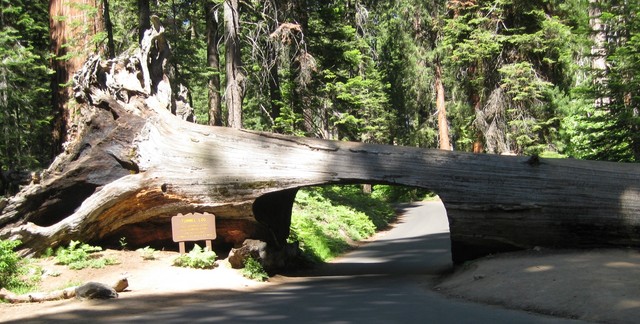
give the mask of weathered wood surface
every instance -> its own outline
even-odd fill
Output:
[[[291,206],[298,187],[334,183],[385,183],[433,189],[443,200],[449,217],[454,261],[462,261],[492,252],[540,246],[553,247],[640,246],[640,165],[529,157],[496,156],[392,146],[330,141],[199,125],[187,122],[170,112],[176,105],[168,79],[154,74],[165,72],[152,66],[142,70],[140,55],[103,62],[96,58],[89,61],[77,78],[77,96],[82,104],[83,117],[76,138],[43,175],[41,182],[30,186],[0,207],[0,237],[22,240],[27,253],[72,240],[99,241],[125,236],[130,243],[145,244],[155,240],[170,239],[170,217],[179,213],[208,212],[216,215],[219,240],[238,245],[247,237],[270,238],[271,243],[282,244],[289,232]],[[163,39],[155,35],[157,44]]]
[[[9,291],[4,288],[0,289],[0,300],[11,303],[17,303],[40,302],[67,299],[77,297],[76,292],[79,286],[73,286],[68,288],[47,292],[39,292],[17,295]],[[128,278],[120,278],[111,287],[117,292],[123,292],[128,286]]]

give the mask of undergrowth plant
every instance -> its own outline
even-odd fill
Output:
[[[22,243],[18,240],[0,240],[0,288],[5,288],[16,293],[22,293],[30,291],[38,284],[42,270],[41,268],[32,266],[27,258],[21,258],[17,252],[13,250]]]
[[[119,244],[122,250],[125,251],[127,249],[127,245],[128,243],[126,241],[126,237],[121,237],[119,240]]]
[[[328,186],[302,189],[298,192],[293,209],[290,241],[299,241],[301,249],[308,258],[318,262],[326,261],[344,252],[351,247],[351,243],[368,238],[378,230],[384,229],[395,216],[394,210],[389,203],[380,197],[363,193],[360,186]]]
[[[155,249],[150,247],[151,246],[145,246],[147,247],[137,249],[136,251],[140,254],[144,261],[145,260],[154,260],[157,258],[156,255],[156,251]]]
[[[174,259],[173,264],[174,266],[194,268],[203,269],[211,269],[216,267],[215,261],[217,257],[216,253],[212,251],[207,248],[203,249],[199,245],[195,244],[193,248],[189,253],[181,255]]]
[[[60,247],[56,250],[55,257],[57,264],[67,265],[70,269],[77,270],[88,268],[102,268],[108,265],[113,265],[118,263],[117,259],[97,256],[93,253],[102,251],[102,247],[88,245],[88,244],[72,240],[67,247]]]
[[[242,275],[247,278],[252,280],[261,281],[266,281],[269,277],[269,276],[260,263],[252,257],[247,257],[244,262],[244,267],[242,270]]]
[[[13,249],[22,243],[20,241],[0,240],[0,287],[8,288],[16,284],[18,278],[20,267],[20,258],[17,252]]]

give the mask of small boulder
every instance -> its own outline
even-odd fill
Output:
[[[299,257],[300,253],[298,243],[289,243],[279,249],[268,246],[267,243],[259,240],[250,239],[246,239],[243,243],[241,247],[232,249],[229,254],[228,261],[234,269],[239,269],[244,267],[245,260],[250,257],[259,262],[267,272],[283,268],[292,260],[294,260]]]
[[[241,247],[232,249],[229,254],[228,260],[232,267],[232,268],[237,269],[243,268],[245,260],[250,257],[258,261],[264,265],[263,260],[267,259],[267,243],[259,240],[250,239],[246,239],[243,243]]]

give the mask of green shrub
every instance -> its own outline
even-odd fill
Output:
[[[67,265],[71,269],[78,270],[90,267],[91,268],[102,268],[108,265],[118,264],[117,260],[111,258],[101,257],[96,257],[91,253],[102,251],[102,248],[97,246],[93,246],[77,241],[71,241],[68,247],[59,247],[56,251],[55,256],[57,264]]]
[[[128,243],[126,241],[126,237],[122,237],[119,239],[119,243],[122,250],[125,251]]]
[[[269,276],[260,263],[252,257],[248,257],[244,262],[244,267],[242,270],[242,275],[247,278],[252,280],[261,281],[266,281],[269,277]]]
[[[17,240],[13,241],[7,240],[0,240],[0,287],[4,287],[7,288],[15,284],[18,279],[19,272],[20,268],[20,258],[17,252],[14,251],[14,248],[20,245],[21,241]]]
[[[55,253],[53,248],[52,247],[48,247],[41,253],[40,257],[42,258],[46,258],[54,256]]]
[[[427,198],[435,196],[435,194],[425,189],[418,188],[412,187],[396,186],[384,185],[375,185],[373,187],[372,196],[374,199],[391,203],[407,202],[423,200]]]
[[[42,268],[38,266],[32,266],[29,258],[21,258],[13,249],[22,243],[18,240],[13,241],[5,240],[0,240],[0,288],[5,288],[15,293],[20,294],[31,291],[36,287],[40,280],[42,273]]]
[[[143,260],[155,260],[156,258],[156,250],[150,247],[151,246],[145,246],[147,247],[137,249],[136,251],[142,255]]]
[[[215,268],[216,264],[215,263],[217,257],[216,253],[207,249],[202,249],[199,245],[195,244],[193,249],[187,254],[183,254],[174,259],[173,264],[174,266],[194,268],[204,269],[208,269]]]
[[[324,187],[305,188],[299,191],[293,208],[290,241],[299,241],[304,254],[313,261],[327,261],[350,248],[349,241],[358,241],[368,238],[378,230],[384,229],[395,216],[394,209],[385,201],[368,194],[363,193],[360,186],[328,186]]]

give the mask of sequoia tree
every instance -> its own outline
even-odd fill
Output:
[[[97,9],[103,7],[95,0],[70,1],[66,0],[51,0],[49,8],[50,22],[50,34],[52,45],[52,51],[55,57],[52,63],[55,74],[53,85],[54,103],[56,111],[54,135],[56,149],[60,150],[63,142],[73,135],[76,112],[67,105],[71,96],[71,92],[68,86],[74,73],[79,70],[90,52],[96,51],[94,36],[104,30],[102,11]]]

